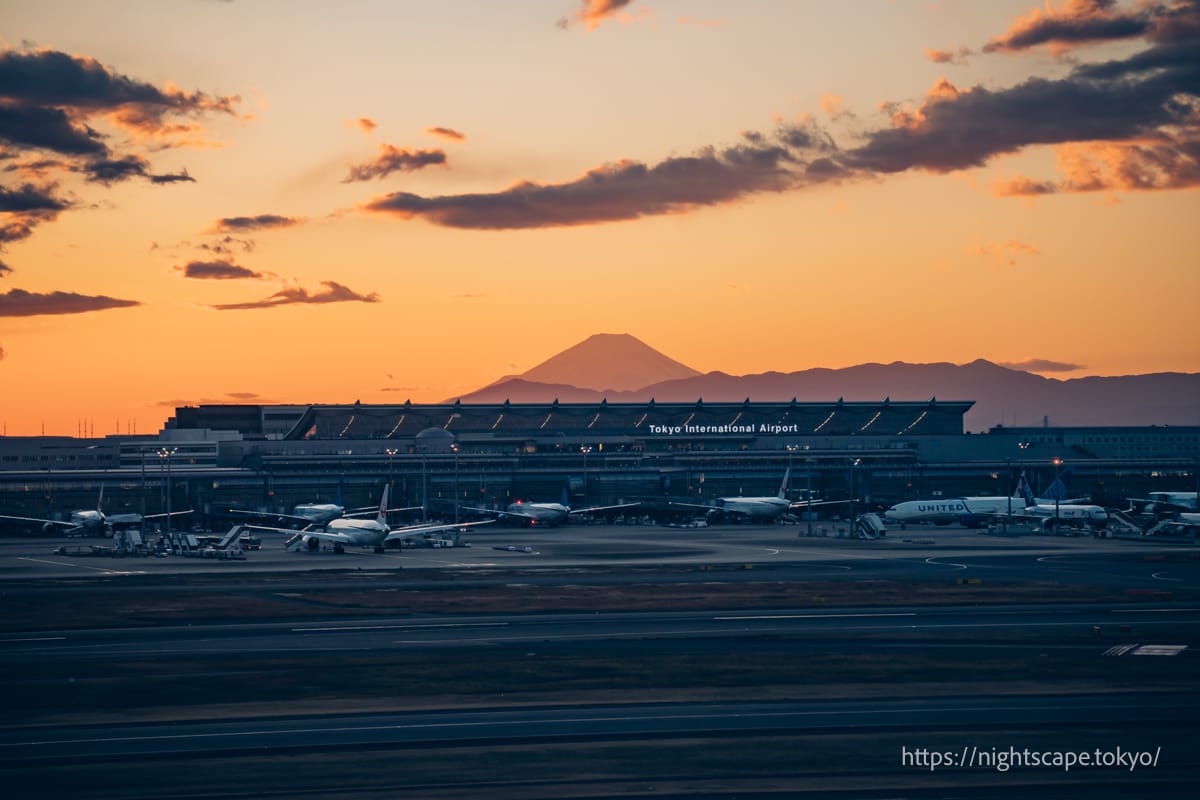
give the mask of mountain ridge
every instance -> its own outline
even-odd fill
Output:
[[[569,364],[570,358],[558,361],[555,373],[567,379],[547,383],[529,378],[536,368],[516,376],[508,376],[458,399],[465,403],[598,402],[604,398],[611,402],[694,402],[701,399],[709,402],[772,401],[832,402],[840,398],[851,401],[926,401],[933,397],[947,400],[976,402],[964,418],[965,431],[982,431],[997,425],[1009,427],[1068,426],[1200,425],[1200,373],[1167,372],[1117,376],[1092,376],[1065,379],[1051,378],[1005,367],[981,358],[960,366],[949,362],[919,364],[897,361],[887,363],[871,362],[844,368],[814,368],[792,372],[773,371],[739,376],[717,371],[658,380],[634,389],[597,389],[573,383],[572,370],[588,370],[587,363]],[[542,364],[571,352],[572,347]],[[643,347],[650,348],[633,337],[627,337]]]

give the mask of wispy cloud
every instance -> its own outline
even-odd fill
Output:
[[[632,0],[580,0],[582,8],[570,15],[560,18],[556,24],[562,29],[566,29],[576,24],[582,24],[589,30],[594,30],[606,21],[619,18],[629,19],[628,15],[622,15],[621,11],[631,4]]]
[[[973,55],[973,51],[966,47],[960,47],[957,51],[951,50],[942,50],[926,49],[924,52],[927,59],[935,63],[960,64],[965,64],[970,56]]]
[[[998,365],[1006,368],[1034,373],[1051,373],[1070,372],[1085,369],[1085,365],[1064,362],[1060,362],[1044,359],[1033,358],[1018,362],[1000,362]]]
[[[30,316],[75,314],[142,305],[138,301],[119,299],[106,296],[90,296],[69,292],[33,293],[18,289],[13,289],[5,293],[0,293],[0,317],[26,317]]]
[[[269,308],[297,304],[323,304],[343,302],[353,302],[376,303],[380,301],[378,294],[363,295],[333,281],[321,281],[326,290],[311,292],[301,287],[286,287],[267,298],[257,301],[214,305],[209,307],[218,310],[245,310]]]
[[[273,214],[262,214],[255,216],[248,216],[228,217],[217,220],[209,229],[208,233],[242,233],[250,231],[275,229],[291,227],[303,224],[306,219]]]
[[[430,127],[425,129],[425,133],[441,138],[453,141],[465,141],[466,135],[454,129],[443,127]]]
[[[995,267],[1009,267],[1016,266],[1018,255],[1040,255],[1040,251],[1032,245],[1014,240],[1001,243],[988,242],[968,249],[967,254],[978,256],[987,260]]]
[[[380,144],[380,153],[373,161],[351,167],[349,174],[342,183],[366,181],[383,178],[397,171],[410,172],[434,165],[445,165],[447,156],[443,150],[413,150],[400,148],[387,144]]]

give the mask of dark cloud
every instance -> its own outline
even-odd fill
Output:
[[[566,226],[630,220],[652,215],[687,212],[696,208],[735,201],[753,193],[790,190],[806,180],[803,161],[783,140],[755,143],[752,136],[749,143],[718,151],[712,147],[694,156],[670,158],[654,166],[629,160],[593,169],[575,181],[551,186],[525,182],[501,192],[424,198],[410,193],[394,193],[369,202],[364,208],[405,218],[420,216],[440,225],[459,228],[504,229]]]
[[[55,220],[59,213],[70,207],[70,203],[54,195],[55,185],[40,187],[27,183],[16,189],[0,186],[0,218],[0,251],[4,250],[5,244],[22,240],[28,238],[39,224]]]
[[[593,30],[605,21],[615,17],[621,10],[630,4],[632,0],[580,0],[583,7],[572,15],[560,18],[556,24],[560,28],[565,29],[576,23],[583,23],[589,30]]]
[[[6,352],[4,351],[3,347],[0,347],[0,361],[4,360],[6,356]]]
[[[31,106],[77,109],[86,112],[122,110],[139,114],[144,123],[157,119],[160,125],[167,114],[191,115],[212,112],[235,115],[234,107],[241,99],[234,96],[212,96],[202,92],[185,92],[174,88],[160,89],[151,84],[135,80],[110,70],[94,59],[50,50],[22,51],[6,50],[0,53],[0,97]]]
[[[495,230],[597,224],[693,210],[741,200],[758,193],[789,191],[837,181],[874,179],[915,169],[938,173],[983,166],[994,158],[1038,146],[1058,146],[1073,170],[1061,183],[1019,178],[997,188],[1002,193],[1027,195],[1115,188],[1146,191],[1200,186],[1200,25],[1190,40],[1190,11],[1200,7],[1200,0],[1173,6],[1153,6],[1154,25],[1142,30],[1149,41],[1164,41],[1165,20],[1171,11],[1173,44],[1158,44],[1131,56],[1076,66],[1061,78],[1032,78],[1009,88],[975,87],[960,89],[942,78],[915,109],[888,103],[889,125],[863,130],[841,147],[825,129],[814,124],[784,127],[772,134],[746,132],[740,145],[724,149],[710,147],[691,156],[671,157],[655,165],[623,160],[595,168],[575,180],[554,184],[523,182],[498,192],[427,197],[403,191],[375,198],[361,208],[406,219],[417,217],[447,227]],[[825,97],[826,110],[836,117],[851,117],[838,98]],[[1111,14],[1111,4],[1084,4]]]
[[[464,141],[466,138],[465,134],[450,128],[440,127],[426,127],[425,132],[438,137],[454,141]]]
[[[355,302],[376,303],[381,300],[376,293],[362,295],[334,281],[321,281],[326,290],[311,293],[301,287],[291,287],[285,288],[263,300],[240,303],[214,305],[209,307],[218,310],[243,310],[269,308],[295,304],[324,304],[342,302]]]
[[[115,159],[101,159],[89,162],[78,169],[87,175],[87,181],[109,185],[126,180],[133,177],[145,177],[150,164],[144,159],[133,154]]]
[[[1084,365],[1041,359],[1029,359],[1021,362],[1000,362],[999,366],[1015,370],[1038,373],[1071,372],[1084,369]]]
[[[1200,48],[1164,46],[1128,59],[1080,67],[1062,80],[1034,78],[1007,90],[993,91],[979,85],[963,92],[942,80],[917,111],[894,116],[893,127],[868,134],[865,145],[842,154],[842,162],[848,167],[873,173],[893,173],[915,168],[941,172],[980,166],[996,155],[1012,153],[1029,146],[1143,137],[1169,126],[1196,126],[1195,113],[1184,99],[1200,97]]]
[[[396,171],[408,172],[415,171],[433,165],[445,165],[447,156],[443,150],[411,150],[400,148],[387,144],[381,144],[379,156],[371,162],[351,167],[349,175],[341,182],[345,183],[364,181],[385,177]]]
[[[0,103],[0,140],[22,149],[50,150],[66,156],[99,155],[107,154],[108,148],[93,129],[74,123],[62,109],[54,108],[32,107]],[[0,89],[0,99],[5,94]]]
[[[1071,0],[1058,8],[1036,9],[1015,21],[1008,31],[983,46],[983,52],[1007,51],[1012,52],[1045,45],[1067,48],[1077,45],[1142,37],[1153,29],[1155,12],[1163,7],[1155,4],[1128,11],[1114,11],[1116,0]]]
[[[7,274],[12,273],[12,268],[2,261],[0,261],[0,278],[3,278]]]
[[[57,213],[69,207],[66,202],[53,196],[54,186],[42,188],[26,183],[16,190],[12,190],[0,185],[0,213],[15,213],[19,214],[44,212]]]
[[[231,255],[237,248],[244,252],[252,252],[256,246],[256,241],[249,239],[242,239],[236,238],[230,235],[227,235],[214,242],[206,242],[196,245],[201,249],[219,255]]]
[[[184,278],[218,280],[243,279],[253,279],[260,280],[275,277],[269,273],[258,272],[229,261],[217,260],[219,261],[194,261],[182,266],[176,266],[174,269],[182,274]]]
[[[183,182],[195,182],[195,179],[191,177],[185,168],[178,173],[153,174],[148,176],[152,184],[161,184]]]
[[[237,233],[251,231],[291,227],[302,224],[304,219],[272,214],[263,214],[250,217],[246,216],[223,218],[215,222],[210,232],[219,233],[226,232]]]
[[[62,315],[136,306],[141,305],[138,301],[119,299],[106,296],[90,296],[58,291],[46,294],[32,293],[17,288],[5,293],[0,293],[0,317],[21,317],[45,315]]]
[[[157,149],[195,142],[200,129],[197,119],[214,114],[236,115],[237,97],[183,91],[170,86],[163,88],[122,75],[91,58],[50,50],[16,49],[0,48],[0,143],[5,161],[31,153],[54,153],[58,158],[40,157],[4,168],[29,177],[42,178],[51,171],[72,172],[85,176],[86,181],[108,186],[137,177],[158,184],[193,181],[188,172],[156,174],[142,155],[119,151],[129,146],[128,140],[112,147],[92,125],[101,120],[124,129],[132,140],[152,139]],[[68,205],[62,202],[51,208],[19,210],[2,207],[15,199],[13,192],[0,187],[0,210],[14,215],[0,221],[0,245],[28,238],[36,226],[54,219]]]

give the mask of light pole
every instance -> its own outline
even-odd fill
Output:
[[[457,525],[459,521],[459,460],[460,446],[457,442],[451,443],[451,450],[454,456],[454,521]]]
[[[422,478],[422,522],[427,522],[427,479],[426,456],[426,445],[418,445],[417,449],[421,456]]]
[[[167,475],[166,498],[166,528],[168,536],[171,532],[172,524],[171,493],[171,457],[177,450],[177,448],[162,447],[158,452],[159,456],[166,460]]]
[[[583,503],[586,510],[588,503],[588,487],[587,456],[593,449],[591,445],[581,445],[580,448],[583,458]]]
[[[398,448],[392,448],[385,448],[385,452],[388,458],[388,482],[387,486],[389,499],[394,499],[393,474],[393,457],[398,453]]]

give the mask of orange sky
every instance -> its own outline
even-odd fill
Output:
[[[0,424],[7,435],[156,432],[176,405],[210,402],[438,402],[527,369],[596,332],[629,333],[695,369],[740,374],[895,361],[996,361],[1059,377],[1200,370],[1200,339],[1190,318],[1199,292],[1200,2],[887,2],[873,3],[544,0],[518,3],[264,2],[7,2],[0,62]]]

